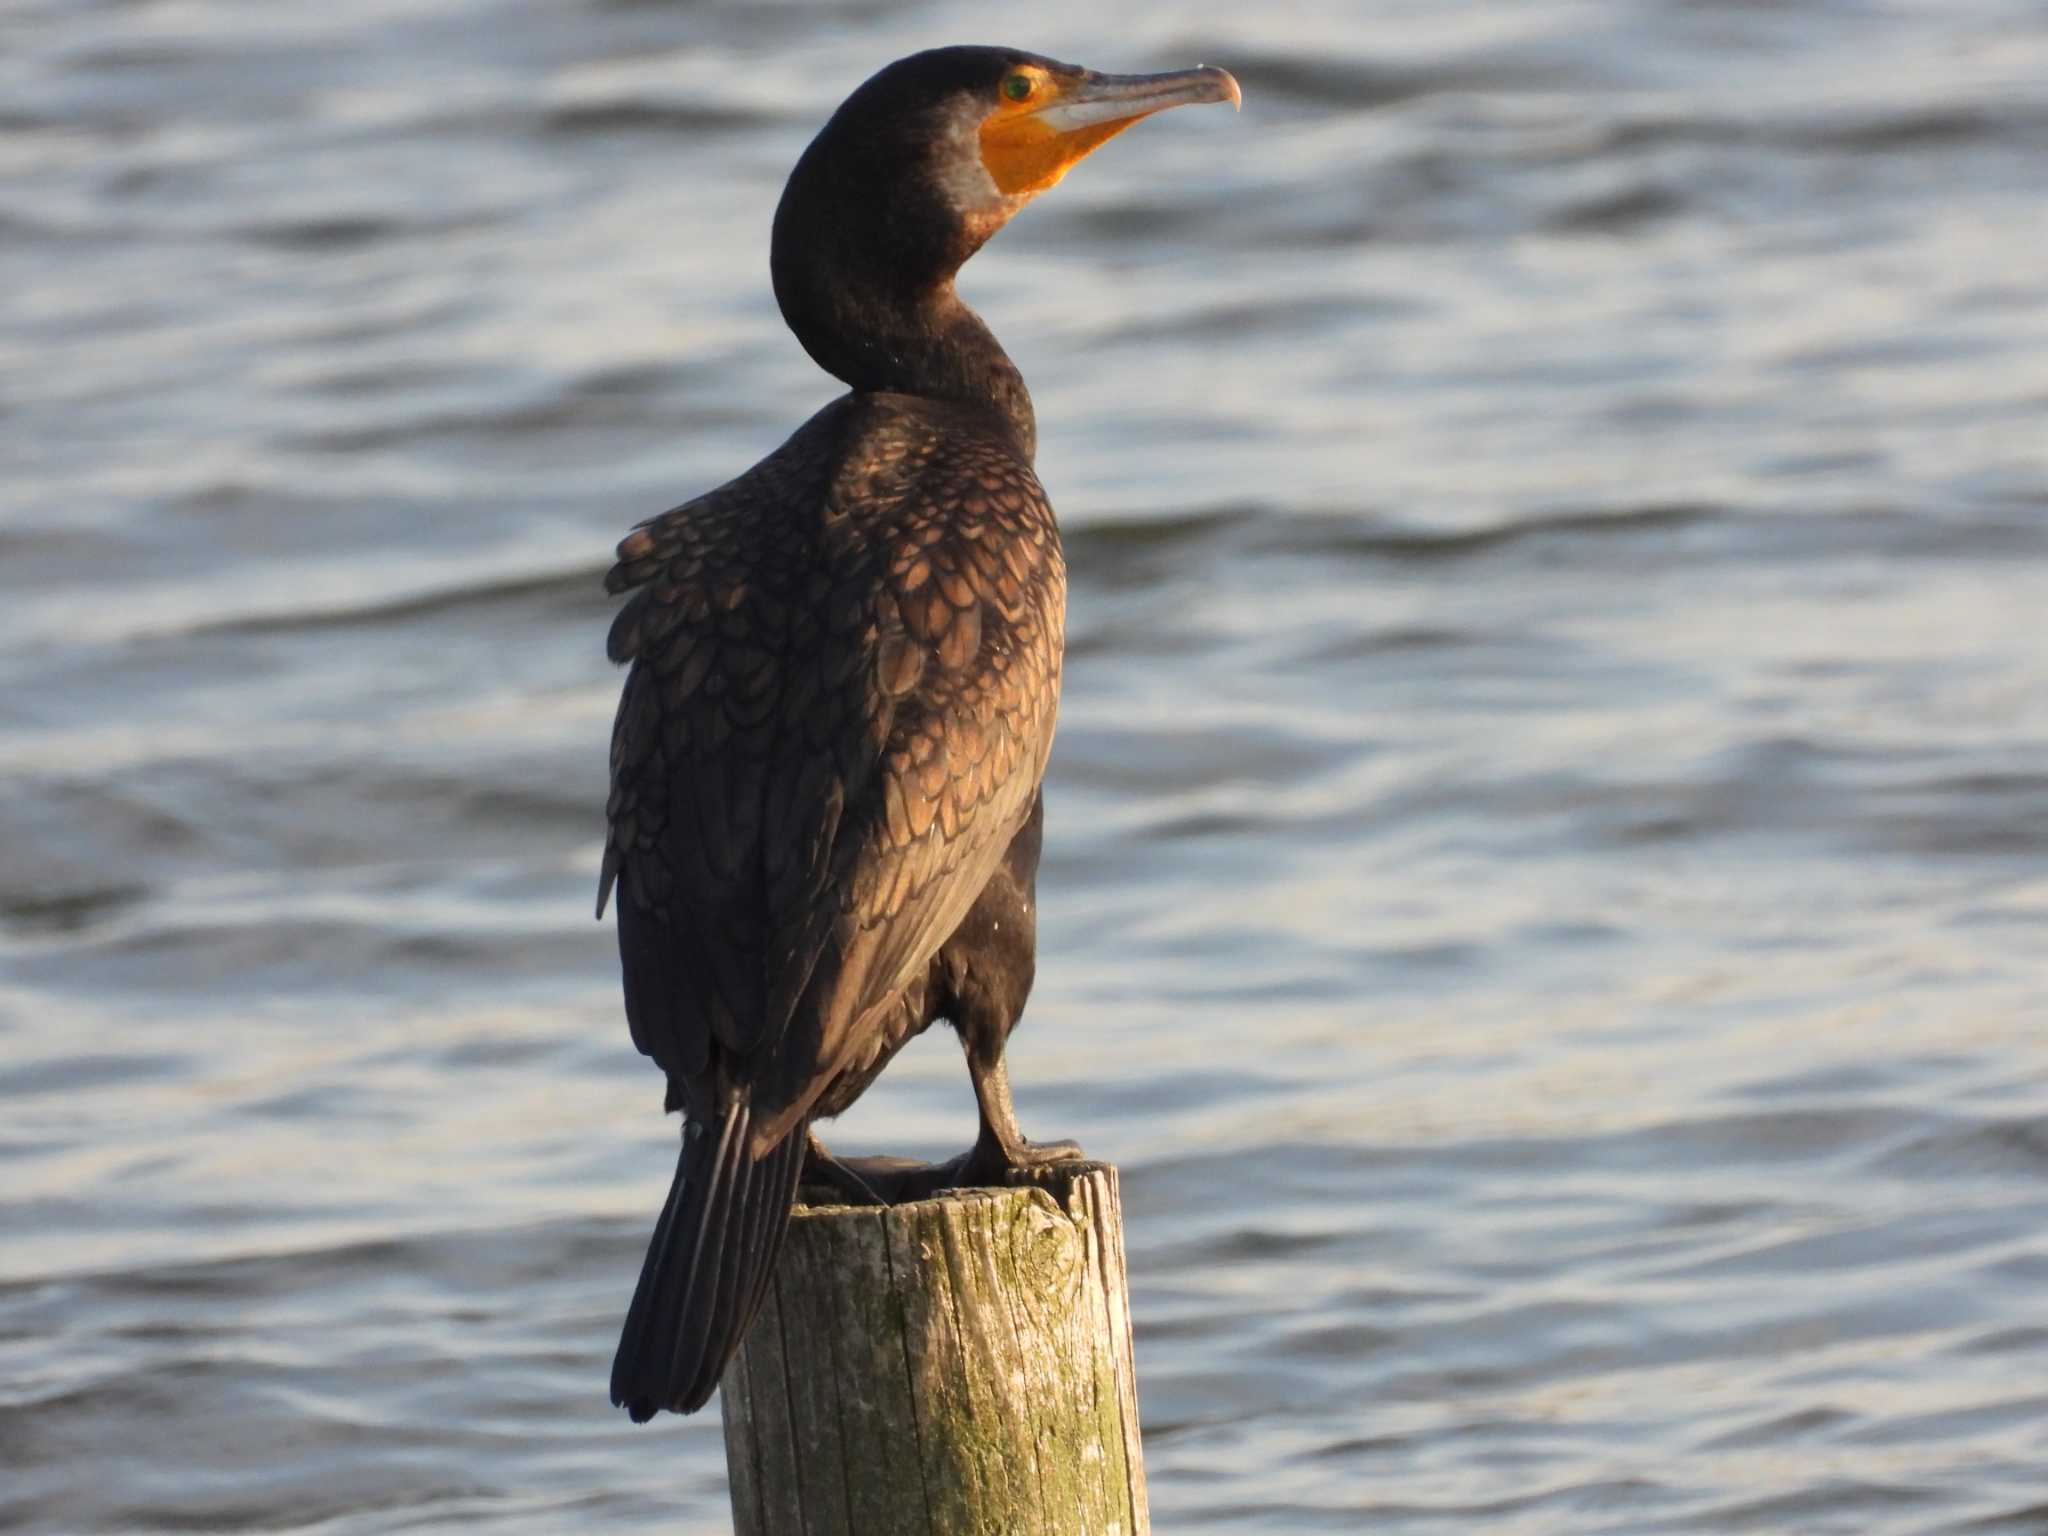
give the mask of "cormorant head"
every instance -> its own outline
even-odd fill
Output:
[[[1240,100],[1235,79],[1214,66],[1152,75],[1104,75],[1007,47],[950,47],[920,53],[890,64],[857,89],[819,132],[792,173],[776,215],[772,262],[777,298],[790,325],[821,364],[856,387],[880,387],[859,359],[847,357],[850,324],[877,325],[877,307],[915,306],[927,295],[946,290],[959,266],[1031,198],[1055,185],[1073,164],[1132,123],[1172,106]],[[833,316],[851,298],[867,314]]]

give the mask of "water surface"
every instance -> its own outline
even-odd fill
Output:
[[[1014,1056],[1024,1123],[1123,1166],[1149,1471],[1162,1532],[2023,1532],[2048,1504],[2048,436],[2048,291],[2037,240],[2048,142],[2048,14],[2018,0],[1780,5],[1692,0],[1137,6],[1055,4],[999,40],[975,7],[397,1],[344,7],[50,2],[0,17],[0,1502],[0,1526],[26,1531],[726,1529],[716,1417],[635,1430],[604,1401],[608,1356],[672,1159],[657,1077],[626,1039],[609,930],[591,922],[611,706],[600,573],[624,528],[752,463],[831,392],[781,327],[765,283],[766,226],[788,164],[847,88],[892,56],[941,41],[1006,40],[1116,70],[1221,62],[1244,82],[1244,114],[1180,113],[1119,139],[979,256],[963,282],[1031,379],[1073,572],[1070,663],[1049,801],[1040,983]],[[923,1041],[839,1129],[845,1145],[945,1154],[972,1130],[964,1073],[946,1036]]]

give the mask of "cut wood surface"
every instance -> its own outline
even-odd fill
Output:
[[[1013,1188],[959,1190],[897,1206],[798,1205],[767,1301],[721,1381],[736,1536],[1136,1536],[1148,1532],[1116,1169],[1078,1161],[1044,1170],[1037,1183]]]

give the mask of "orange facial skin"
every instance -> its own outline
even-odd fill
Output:
[[[1072,165],[1141,118],[1174,106],[1207,102],[1240,102],[1238,84],[1227,72],[1211,67],[1146,76],[1100,75],[1085,71],[1057,75],[1036,65],[1021,65],[1002,80],[993,108],[979,125],[980,161],[998,190],[1006,196],[1030,197],[1057,184]]]

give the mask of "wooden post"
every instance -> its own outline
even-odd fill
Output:
[[[721,1382],[736,1536],[1145,1536],[1150,1531],[1140,1442],[1116,1169],[1078,1161],[1045,1169],[1040,1183],[1014,1188],[961,1190],[893,1207],[798,1206],[768,1297]]]

